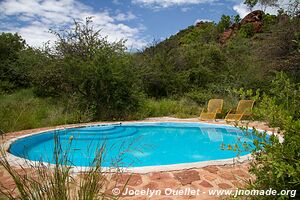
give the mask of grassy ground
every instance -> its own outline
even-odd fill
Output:
[[[147,99],[141,107],[137,114],[137,118],[144,119],[142,118],[152,117],[156,117],[169,116],[181,118],[186,118],[199,116],[200,110],[201,110],[199,106],[194,102],[184,98],[180,100],[165,99],[157,100],[151,99]]]
[[[85,122],[90,121],[90,119],[87,115],[80,112],[74,108],[70,108],[66,109],[66,103],[62,104],[62,100],[46,98],[39,98],[34,95],[32,90],[29,89],[25,90],[21,90],[15,93],[8,95],[0,95],[0,130],[3,132],[8,132],[21,130],[65,124]],[[128,116],[128,119],[143,119],[149,117],[171,116],[181,118],[195,117],[199,116],[200,108],[196,103],[190,100],[184,98],[180,100],[165,99],[159,100],[149,99],[145,100],[137,112],[131,116]]]
[[[13,94],[0,96],[0,128],[2,132],[7,132],[28,129],[39,127],[48,126],[78,122],[80,120],[79,116],[76,112],[70,113],[71,112],[66,112],[64,106],[55,101],[51,99],[47,99],[39,98],[34,96],[32,90],[21,90]]]

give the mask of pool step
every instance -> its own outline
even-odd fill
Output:
[[[92,133],[90,132],[73,132],[69,132],[65,134],[61,134],[60,137],[60,139],[67,140],[73,139],[74,140],[105,140],[121,138],[125,137],[129,137],[137,133],[138,132],[136,128],[132,127],[119,127],[115,129],[110,131],[104,131],[106,132],[101,131]]]
[[[86,127],[74,128],[68,129],[63,131],[72,132],[80,132],[84,131],[85,132],[92,132],[103,131],[107,131],[112,130],[118,127],[121,127],[119,126],[115,126],[110,125],[106,126],[90,126]]]
[[[84,129],[80,129],[68,131],[65,132],[66,135],[72,134],[89,135],[109,135],[116,134],[116,133],[124,131],[125,128],[123,127],[113,127],[115,128],[105,129],[90,129],[88,130]]]

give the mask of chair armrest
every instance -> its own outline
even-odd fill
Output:
[[[234,109],[230,109],[227,113],[227,115],[231,113],[233,110],[234,112]]]
[[[201,115],[204,111],[205,113],[205,108],[202,108],[201,112],[200,113]]]

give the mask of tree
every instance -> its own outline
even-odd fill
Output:
[[[252,10],[254,6],[258,3],[258,0],[245,0],[244,4],[245,4]]]
[[[223,32],[227,29],[229,28],[232,23],[231,24],[231,20],[230,16],[224,15],[222,15],[221,19],[217,26],[217,27],[219,31],[219,32]]]
[[[48,58],[52,60],[37,71],[37,77],[36,81],[37,93],[44,96],[58,96],[70,98],[74,98],[74,104],[82,110],[89,110],[93,115],[95,120],[103,119],[122,118],[120,117],[127,116],[138,108],[139,98],[139,93],[138,82],[133,71],[131,57],[126,51],[123,40],[112,43],[108,42],[107,37],[101,37],[99,29],[94,31],[91,18],[87,18],[85,22],[74,22],[74,28],[60,32],[52,31],[58,38],[52,50],[48,51]]]
[[[241,20],[241,19],[240,15],[235,15],[233,18],[234,23],[238,24]]]
[[[263,5],[264,11],[266,7],[271,6],[271,7],[273,6],[277,6],[278,0],[245,0],[244,4],[245,4],[252,10],[255,5],[260,4],[262,7]]]
[[[26,49],[26,44],[24,40],[16,32],[15,34],[9,33],[1,33],[0,36],[0,93],[5,92],[10,92],[15,89],[19,87],[23,87],[29,84],[27,80],[26,81],[26,76],[24,72],[24,66],[20,65],[19,64],[20,53]]]

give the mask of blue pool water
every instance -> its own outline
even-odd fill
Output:
[[[233,158],[237,156],[237,152],[225,150],[221,149],[222,144],[241,144],[246,143],[251,145],[254,137],[250,132],[246,133],[235,127],[197,123],[133,123],[129,124],[119,124],[111,125],[91,126],[54,131],[45,132],[16,140],[10,147],[9,151],[16,156],[26,158],[30,160],[55,163],[54,149],[59,145],[61,152],[68,152],[68,165],[81,166],[91,166],[96,154],[102,146],[106,146],[103,156],[102,166],[117,166],[127,167],[150,166],[176,164],[215,160]],[[250,150],[241,152],[240,155],[245,155],[249,153]]]

